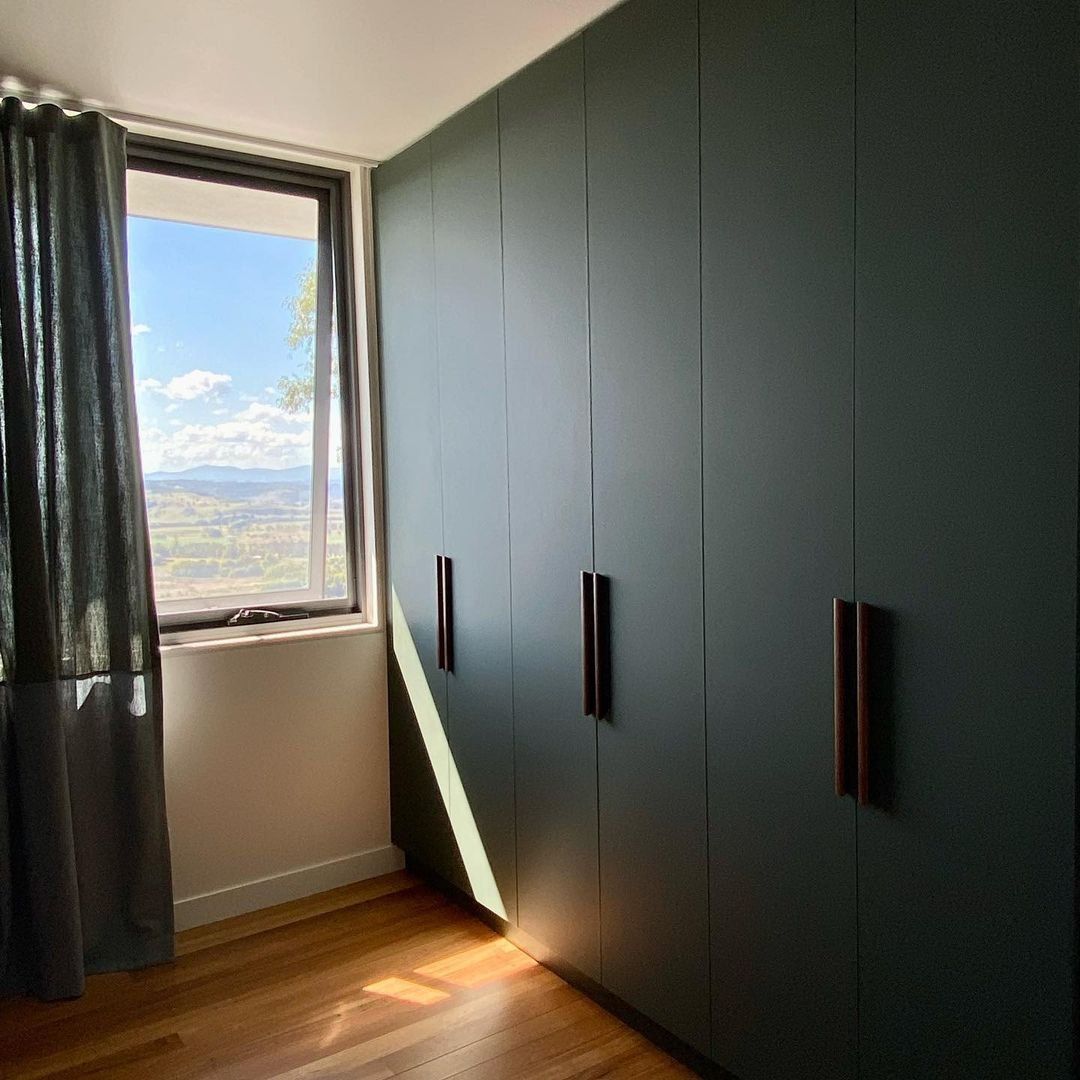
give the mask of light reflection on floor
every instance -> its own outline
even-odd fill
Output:
[[[364,987],[365,992],[419,1005],[429,1005],[446,999],[450,996],[448,992],[398,977],[391,977],[368,985]]]
[[[415,968],[409,978],[390,976],[362,987],[367,993],[419,1005],[430,1005],[448,999],[455,989],[473,989],[494,981],[513,976],[537,966],[537,962],[504,939],[497,939],[461,951]]]

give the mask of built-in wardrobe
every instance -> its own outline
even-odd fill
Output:
[[[416,866],[477,899],[558,964],[670,1035],[702,1069],[709,1060],[743,1080],[782,1078],[1067,1078],[1074,1066],[1080,174],[1075,5],[827,0],[629,0],[376,170],[374,184],[388,559],[393,837]]]

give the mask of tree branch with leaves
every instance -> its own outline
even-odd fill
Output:
[[[289,413],[298,414],[310,408],[314,400],[315,374],[315,342],[317,319],[317,269],[314,261],[298,276],[296,293],[284,302],[292,318],[285,340],[290,351],[304,350],[305,358],[296,374],[280,377],[277,382],[278,407]],[[332,354],[332,384],[336,394],[337,378],[336,348]]]

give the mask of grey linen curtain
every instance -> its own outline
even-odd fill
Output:
[[[164,796],[159,652],[136,425],[126,267],[125,130],[95,112],[69,117],[53,105],[29,109],[12,97],[0,104],[0,986],[52,999],[79,995],[87,972],[141,967],[172,958],[172,894]]]

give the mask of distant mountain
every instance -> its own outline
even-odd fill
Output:
[[[146,474],[145,478],[147,482],[162,483],[166,482],[179,483],[191,482],[212,483],[285,484],[306,484],[310,482],[311,470],[309,466],[301,466],[285,469],[249,468],[226,466],[203,465],[176,472],[157,472]],[[341,479],[341,467],[331,467],[330,472],[330,482],[339,483]]]

